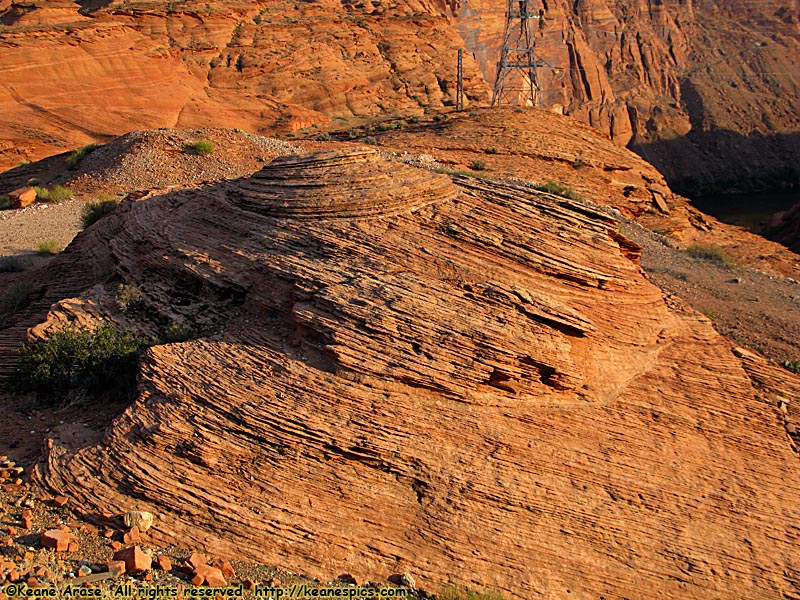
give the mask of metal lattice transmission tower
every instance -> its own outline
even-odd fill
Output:
[[[542,106],[542,98],[539,74],[540,69],[555,69],[536,55],[532,22],[536,22],[536,30],[543,26],[544,9],[534,7],[536,0],[508,0],[504,34],[493,92],[492,107],[505,103],[510,104]]]

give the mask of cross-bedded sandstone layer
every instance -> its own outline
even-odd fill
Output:
[[[708,323],[678,304],[666,305],[659,290],[645,280],[637,263],[637,248],[620,235],[613,220],[581,203],[511,185],[458,176],[454,178],[385,163],[368,150],[278,158],[253,177],[124,204],[84,233],[52,263],[34,291],[41,307],[53,303],[47,318],[32,308],[26,317],[36,336],[68,319],[123,321],[110,296],[120,279],[142,289],[146,317],[126,324],[149,332],[173,321],[192,324],[197,339],[150,348],[142,364],[137,399],[93,446],[80,447],[56,432],[40,475],[43,482],[89,507],[105,510],[148,509],[160,515],[154,527],[160,539],[205,546],[210,552],[269,562],[328,578],[347,571],[362,580],[410,570],[426,588],[453,579],[475,586],[496,586],[514,598],[581,596],[640,597],[763,597],[800,594],[797,459],[771,397],[774,373],[736,355]],[[782,394],[794,388],[790,374],[778,387]]]

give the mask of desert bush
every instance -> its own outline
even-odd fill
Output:
[[[213,143],[206,139],[202,139],[195,142],[192,147],[196,154],[201,155],[205,155],[209,154],[213,152],[215,147]]]
[[[504,600],[503,594],[499,591],[488,591],[480,592],[472,590],[462,586],[452,585],[448,585],[441,589],[435,596],[436,600]]]
[[[90,144],[75,150],[67,157],[66,165],[69,170],[74,170],[87,155],[97,149],[97,144]]]
[[[53,255],[58,253],[60,247],[58,241],[51,238],[46,240],[42,241],[37,244],[36,249],[37,253],[42,256],[48,256]]]
[[[0,298],[0,315],[10,315],[17,311],[28,303],[32,286],[28,281],[20,281],[8,285]]]
[[[124,313],[129,313],[142,303],[143,295],[140,289],[134,285],[120,284],[117,289],[115,301],[118,308]]]
[[[0,210],[6,210],[11,208],[11,201],[8,195],[0,195]]]
[[[796,361],[787,361],[782,361],[782,366],[793,373],[800,374],[800,360]]]
[[[13,273],[25,271],[31,266],[31,258],[28,256],[7,256],[3,257],[0,257],[0,273]]]
[[[533,188],[537,190],[570,199],[577,200],[583,200],[582,196],[570,187],[556,181],[550,180],[544,184],[534,185]]]
[[[97,201],[88,203],[84,206],[81,217],[81,223],[84,230],[104,216],[115,210],[118,205],[118,200],[109,198],[107,199],[101,199]]]
[[[165,340],[169,342],[182,342],[188,340],[193,335],[194,330],[190,325],[173,321],[166,328],[164,334]]]
[[[481,171],[485,169],[486,165],[485,161],[481,160],[472,160],[470,163],[469,168],[476,171]]]
[[[90,391],[102,391],[130,378],[135,372],[140,351],[149,345],[149,341],[126,331],[121,331],[111,324],[106,324],[94,330],[76,327],[73,323],[53,334],[43,341],[25,345],[19,350],[16,374],[16,381],[23,390],[32,391],[63,397],[75,389],[84,389]]]
[[[316,138],[317,141],[328,141],[332,140],[332,136],[328,133],[320,133]]]
[[[373,136],[367,136],[362,140],[367,144],[372,145],[376,145],[378,144],[378,140]]]
[[[50,188],[35,186],[34,188],[37,195],[37,201],[56,203],[71,199],[73,195],[72,191],[58,184]]]
[[[736,264],[735,260],[719,246],[712,244],[692,244],[685,249],[686,254],[692,257],[712,262],[726,268],[733,268]]]

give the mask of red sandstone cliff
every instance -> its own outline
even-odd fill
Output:
[[[628,145],[661,170],[676,191],[689,195],[714,189],[772,188],[799,183],[800,173],[797,166],[800,155],[800,114],[796,108],[800,94],[800,38],[797,3],[791,0],[760,2],[669,0],[662,2],[619,0],[544,0],[545,24],[536,37],[537,52],[549,63],[563,68],[559,72],[543,72],[544,105],[557,108],[610,134],[619,144]],[[457,10],[459,31],[479,61],[487,80],[493,82],[504,20],[504,8],[484,0],[468,0]]]

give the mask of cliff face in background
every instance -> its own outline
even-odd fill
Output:
[[[305,1],[213,2],[80,1],[58,0],[12,3],[1,15],[0,55],[0,167],[13,167],[22,159],[34,159],[140,128],[213,126],[242,128],[254,132],[284,132],[355,115],[422,114],[424,106],[436,111],[454,102],[456,49],[464,45],[444,11],[428,3],[414,0],[349,2],[336,0]],[[477,66],[468,60],[464,70],[467,94],[477,102],[488,103],[489,91]]]
[[[544,0],[545,18],[536,38],[538,55],[561,70],[543,73],[544,103],[610,134],[618,143],[629,146],[663,172],[675,190],[689,196],[707,192],[792,187],[800,183],[800,111],[796,110],[800,91],[800,32],[796,0],[758,2],[670,0],[649,2],[644,0]],[[458,28],[489,82],[493,82],[503,32],[505,3],[482,0],[466,0],[457,10]]]
[[[505,4],[502,0],[337,0],[252,2],[111,0],[0,0],[0,169],[144,127],[237,127],[260,133],[279,133],[365,115],[407,116],[454,106],[457,48],[465,47],[466,108],[488,104],[504,22]],[[543,59],[563,69],[543,75],[545,105],[592,125],[653,163],[679,192],[690,196],[704,192],[791,187],[800,180],[800,115],[795,107],[800,93],[800,33],[796,0],[758,2],[595,0],[547,0],[536,47]]]

